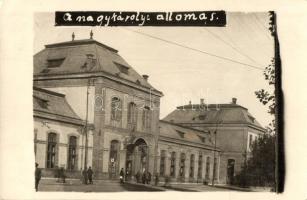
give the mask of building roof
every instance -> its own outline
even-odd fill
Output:
[[[187,127],[177,124],[175,124],[171,122],[160,120],[159,125],[160,132],[159,135],[160,139],[167,138],[171,141],[185,142],[186,143],[197,144],[201,146],[203,148],[207,148],[211,149],[214,148],[214,145],[210,135],[209,132],[207,132]]]
[[[245,124],[252,125],[261,129],[264,129],[257,120],[250,114],[246,108],[239,105],[235,103],[228,104],[190,104],[182,106],[176,107],[178,108],[166,116],[163,120],[168,121],[175,123],[179,123],[186,124],[184,123],[194,124],[198,123],[199,124],[213,125],[220,124]]]
[[[78,124],[80,125],[84,124],[80,117],[77,115],[68,103],[66,99],[64,94],[62,94],[47,90],[35,87],[33,89],[33,104],[34,116],[46,118],[53,120],[61,121]]]
[[[118,51],[93,39],[84,39],[45,45],[46,48],[34,55],[34,76],[66,75],[77,74],[86,74],[99,72],[103,72],[107,76],[119,77],[120,78],[138,85],[148,88],[153,88],[147,80],[133,69],[118,53]]]

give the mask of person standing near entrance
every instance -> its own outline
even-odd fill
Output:
[[[87,171],[88,181],[89,179],[89,184],[93,184],[92,175],[93,177],[93,172],[90,166]]]
[[[123,184],[124,182],[124,177],[125,175],[124,168],[121,168],[120,175],[120,183]]]
[[[36,193],[38,191],[38,187],[40,179],[41,179],[41,173],[42,175],[41,170],[41,169],[38,168],[39,164],[37,163],[35,163],[35,185]]]

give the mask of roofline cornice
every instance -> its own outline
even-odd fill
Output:
[[[33,116],[35,119],[35,117],[39,118],[46,119],[63,123],[71,124],[79,126],[84,126],[85,124],[82,120],[78,120],[73,118],[69,118],[59,115],[57,116],[53,114],[49,113],[44,113],[40,111],[34,110]]]
[[[183,125],[168,121],[163,120],[159,120],[159,122],[170,124],[176,126],[183,128],[188,129],[195,131],[204,133],[209,134],[208,130],[207,132],[205,131],[193,128],[192,127],[184,126]]]
[[[266,132],[266,129],[262,127],[260,127],[250,123],[236,123],[225,122],[218,124],[217,128],[218,127],[239,127],[237,126],[242,127],[246,127],[246,124],[248,128],[249,127],[257,129],[261,131]],[[199,126],[203,125],[203,127],[208,127],[212,126],[212,127],[216,128],[216,124],[218,123],[211,123],[205,122],[207,123],[201,122],[192,122],[194,123],[188,122],[174,122],[180,124],[184,126],[185,126],[185,124],[193,125],[195,124]]]
[[[212,147],[206,144],[199,143],[191,141],[182,140],[175,138],[165,136],[161,135],[159,135],[159,140],[163,141],[177,144],[181,145],[185,145],[197,148],[200,148],[213,151],[217,151],[219,152],[221,151],[220,148],[217,147],[217,148]]]
[[[44,75],[40,74],[34,75],[34,81],[56,80],[71,79],[78,79],[95,78],[102,77],[107,78],[113,81],[115,81],[134,88],[142,91],[145,92],[149,93],[150,88],[143,86],[138,85],[135,83],[131,81],[126,80],[112,75],[105,72],[93,72],[91,73],[80,73],[58,74]],[[151,90],[152,94],[161,97],[163,96],[163,93],[153,88],[152,89],[154,90]]]

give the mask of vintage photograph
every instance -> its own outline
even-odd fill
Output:
[[[80,192],[163,191],[203,192],[224,191],[276,191],[277,177],[277,166],[276,151],[277,145],[275,79],[275,49],[273,33],[272,12],[226,12],[226,25],[221,27],[191,26],[158,27],[152,26],[111,27],[103,26],[55,26],[55,13],[34,13],[33,93],[34,152],[35,156],[35,190],[39,192],[57,191]]]

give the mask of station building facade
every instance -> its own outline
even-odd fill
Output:
[[[163,120],[159,120],[160,99],[164,94],[152,86],[147,75],[140,75],[119,55],[118,51],[93,39],[76,40],[46,45],[43,50],[34,55],[34,91],[33,95],[34,111],[34,123],[36,160],[43,169],[43,176],[51,176],[56,167],[63,167],[71,177],[79,173],[82,168],[92,166],[96,179],[118,179],[121,168],[125,168],[127,180],[133,180],[138,172],[142,173],[146,171],[158,176],[163,181],[167,179],[173,182],[205,182],[226,183],[227,172],[219,170],[224,168],[231,156],[240,155],[246,146],[240,147],[239,153],[233,154],[233,149],[224,148],[228,140],[218,133],[216,139],[212,133],[216,125],[208,123],[197,124],[184,121],[184,114],[172,113]],[[263,131],[256,125],[250,125],[241,129],[243,139],[247,140],[249,132],[259,134],[253,130]],[[234,146],[242,141],[240,136],[237,142],[231,142],[230,146]],[[229,138],[234,131],[232,126],[228,131]],[[75,160],[71,161],[72,153],[72,148],[75,152],[74,156]],[[54,160],[54,164],[50,165],[50,159]],[[228,153],[232,155],[224,158]],[[237,169],[237,157],[235,168]],[[70,166],[73,161],[74,167]]]

